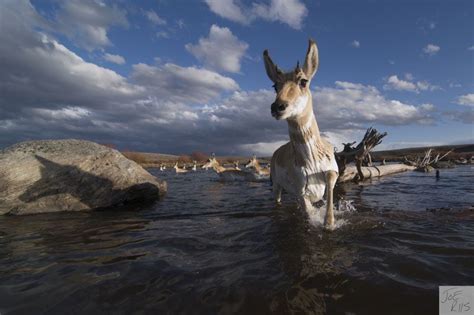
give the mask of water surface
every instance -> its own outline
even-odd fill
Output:
[[[355,211],[337,211],[341,226],[333,232],[326,232],[316,225],[284,194],[284,205],[276,207],[272,201],[270,183],[220,183],[212,171],[176,175],[171,171],[150,170],[168,182],[169,193],[163,200],[140,211],[47,214],[21,217],[0,217],[0,314],[64,314],[71,310],[77,313],[157,313],[164,314],[265,313],[396,314],[425,314],[438,312],[438,285],[474,285],[474,212],[473,169],[466,166],[441,171],[441,179],[437,181],[432,173],[403,173],[359,185],[347,184],[338,189],[337,196],[356,207]]]

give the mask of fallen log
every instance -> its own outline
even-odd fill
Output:
[[[362,172],[364,180],[402,172],[414,170],[416,167],[403,164],[391,164],[389,165],[385,165],[366,167],[361,167],[360,170]],[[359,181],[359,172],[357,166],[349,166],[345,168],[344,173],[339,175],[338,182]]]

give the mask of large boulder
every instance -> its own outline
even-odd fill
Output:
[[[31,214],[49,212],[90,210],[112,208],[158,200],[167,190],[166,182],[158,180],[136,163],[124,157],[120,152],[92,142],[80,140],[47,140],[43,141],[31,141],[19,143],[0,151],[0,214]]]

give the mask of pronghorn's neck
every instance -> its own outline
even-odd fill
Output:
[[[303,114],[296,119],[288,120],[288,125],[290,141],[294,150],[296,165],[299,166],[306,166],[314,164],[315,161],[322,159],[325,153],[322,149],[321,138],[319,128],[313,112],[312,100],[311,95],[308,99],[308,103]]]

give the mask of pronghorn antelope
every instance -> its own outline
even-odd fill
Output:
[[[296,196],[301,206],[308,212],[314,211],[312,203],[321,200],[326,188],[327,200],[327,210],[324,222],[326,228],[334,228],[333,197],[333,191],[338,175],[338,168],[334,154],[334,147],[321,137],[317,122],[313,111],[312,98],[310,90],[310,82],[317,70],[319,62],[318,49],[314,41],[310,40],[303,69],[299,67],[299,62],[293,71],[283,73],[273,62],[266,49],[263,54],[266,72],[272,82],[276,92],[276,98],[271,107],[271,115],[278,120],[287,120],[290,141],[275,151],[271,161],[271,175],[276,203],[280,204],[282,189]]]
[[[174,166],[175,172],[178,173],[186,173],[189,171],[184,168],[179,168],[178,163],[177,161],[176,164]]]
[[[197,162],[195,161],[193,161],[193,164],[192,171],[196,171],[197,169]]]
[[[238,161],[234,161],[234,169],[240,171],[241,170],[239,166],[239,162]]]
[[[259,179],[254,174],[234,169],[236,168],[226,168],[220,165],[220,164],[215,157],[211,157],[206,164],[201,167],[206,169],[210,167],[214,169],[219,176],[221,180],[229,181],[234,180],[243,180],[254,181]]]
[[[159,169],[161,171],[165,170],[165,168],[163,164],[164,163],[161,163]]]
[[[266,168],[262,168],[259,163],[256,156],[254,155],[245,166],[245,168],[254,168],[258,175],[269,176],[270,174],[270,169]]]

